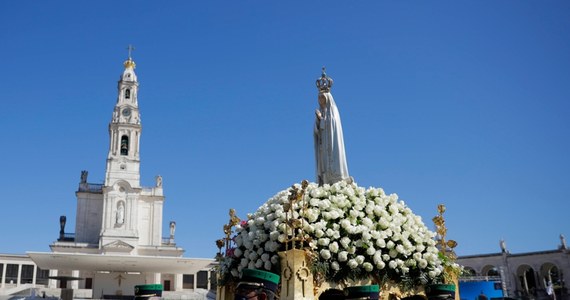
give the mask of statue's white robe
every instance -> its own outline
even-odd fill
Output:
[[[314,133],[314,143],[316,159],[316,168],[317,182],[319,185],[336,183],[336,182],[350,178],[348,171],[340,115],[333,98],[329,91],[320,93],[325,97],[326,101],[324,107],[319,106],[322,118],[316,118]]]

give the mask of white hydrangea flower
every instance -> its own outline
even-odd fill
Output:
[[[279,258],[280,259],[278,255],[273,255],[271,258],[271,263],[274,265],[278,264],[280,262]]]
[[[255,267],[255,261],[249,261],[248,266],[247,268],[250,269],[255,269],[256,265]]]
[[[335,233],[337,232],[331,228],[328,228],[326,231],[326,236],[330,238],[334,238],[336,235]]]
[[[384,239],[377,239],[376,242],[376,246],[378,246],[380,248],[386,248],[387,244],[386,246],[386,243]]]
[[[362,239],[366,241],[369,241],[372,237],[371,233],[368,231],[362,231]]]
[[[339,246],[337,242],[336,241],[329,244],[329,250],[333,253],[337,253],[339,249]]]
[[[402,244],[398,244],[395,249],[396,249],[397,252],[401,254],[405,254],[405,250],[403,245]]]
[[[321,257],[326,260],[330,259],[331,257],[331,252],[328,250],[324,249],[323,248],[320,252]]]
[[[238,258],[242,256],[241,255],[243,254],[243,252],[240,248],[236,248],[234,251],[234,256]]]
[[[348,237],[343,237],[340,239],[340,243],[343,248],[348,249],[351,241],[350,240]]]
[[[378,268],[380,270],[384,269],[385,267],[385,262],[381,261],[377,261],[379,262],[375,263],[377,269]]]
[[[350,259],[347,264],[351,269],[355,269],[358,265],[358,262],[354,259]]]

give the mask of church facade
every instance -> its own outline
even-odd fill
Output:
[[[77,203],[75,233],[67,233],[65,227],[67,220],[66,216],[60,216],[60,237],[50,245],[51,252],[31,252],[20,256],[0,255],[0,274],[2,280],[0,295],[8,294],[8,289],[12,287],[12,292],[28,288],[43,287],[47,289],[72,289],[79,298],[113,298],[134,295],[134,285],[147,284],[163,284],[164,290],[183,295],[185,290],[193,290],[197,287],[198,274],[206,274],[206,288],[210,288],[208,279],[213,259],[193,259],[183,257],[184,250],[175,244],[176,223],[168,223],[169,236],[163,238],[163,208],[165,200],[161,176],[157,176],[154,185],[150,187],[142,186],[140,180],[140,147],[142,127],[138,103],[138,81],[135,72],[135,63],[129,55],[118,83],[117,99],[109,126],[109,146],[106,164],[105,180],[103,184],[89,183],[87,171],[82,171],[78,188],[76,192]]]

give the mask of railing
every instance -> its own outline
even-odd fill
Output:
[[[58,241],[73,242],[75,239],[75,233],[65,233],[62,235],[60,235],[60,239],[59,237]]]
[[[162,237],[162,245],[169,245],[174,246],[176,245],[173,238],[171,241],[170,237]]]
[[[79,192],[102,192],[102,191],[104,184],[100,184],[84,183],[80,183],[79,188]]]
[[[466,281],[501,281],[501,276],[463,276],[459,278],[459,281],[465,282]]]

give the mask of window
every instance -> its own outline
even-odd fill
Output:
[[[33,278],[34,266],[32,265],[22,265],[21,282],[23,284],[31,283],[33,282]]]
[[[131,95],[130,90],[131,89],[126,89],[125,92],[125,97],[126,99],[130,99],[130,93]]]
[[[183,289],[194,289],[194,275],[192,274],[184,274],[183,277]]]
[[[462,276],[466,276],[464,277],[471,276],[476,276],[476,272],[473,268],[469,267],[464,267],[464,271]]]
[[[92,278],[85,278],[85,289],[92,289]]]
[[[498,269],[494,267],[495,268],[493,268],[489,270],[488,269],[487,276],[500,276],[499,271]]]
[[[128,155],[129,147],[129,138],[125,135],[124,134],[121,138],[121,146],[120,151],[121,155]]]
[[[208,271],[199,271],[197,274],[197,282],[196,284],[197,288],[206,289],[208,289],[208,284],[209,276]]]
[[[18,265],[16,264],[7,264],[6,267],[6,272],[5,283],[10,283],[15,284],[17,283],[18,275]]]
[[[48,284],[49,276],[49,270],[45,270],[43,269],[37,268],[36,275],[36,284],[39,285],[46,285]]]

